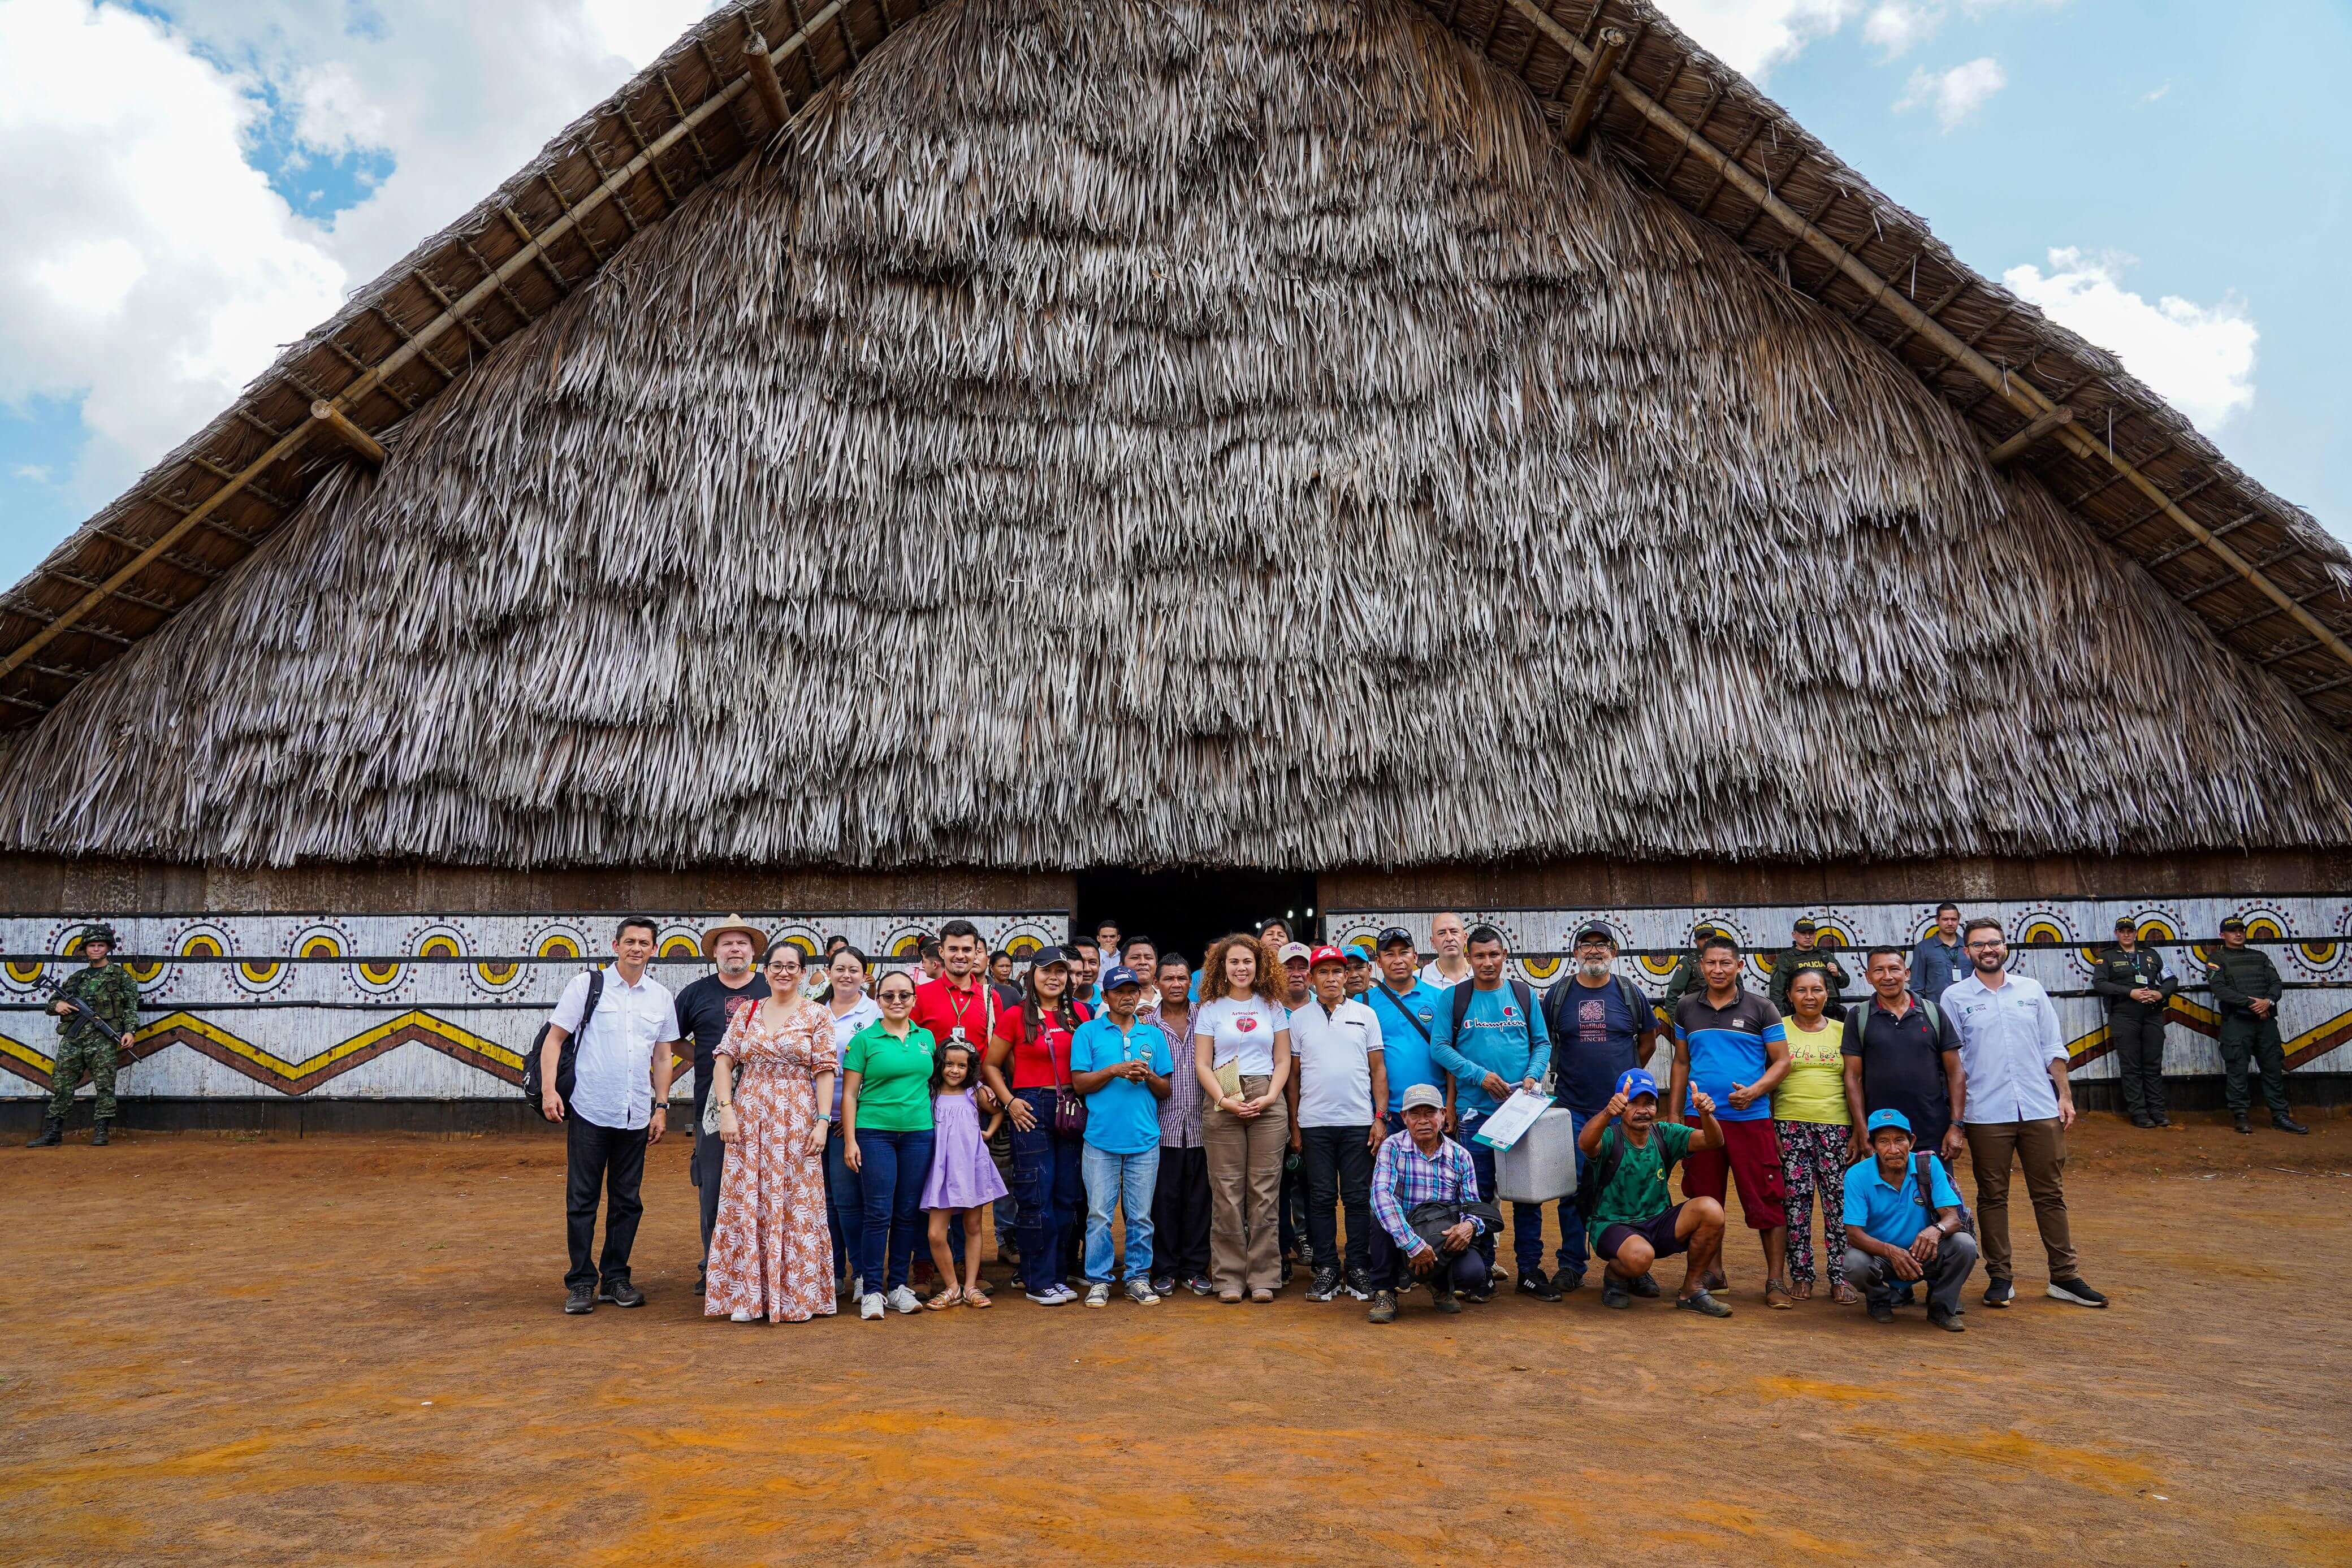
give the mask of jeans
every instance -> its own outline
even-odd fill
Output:
[[[1949,1312],[1959,1312],[1962,1291],[1979,1259],[1977,1240],[1963,1232],[1958,1232],[1939,1241],[1936,1257],[1923,1265],[1923,1281],[1905,1281],[1896,1277],[1889,1261],[1849,1247],[1844,1251],[1843,1272],[1846,1281],[1873,1302],[1892,1301],[1896,1291],[1919,1282],[1927,1284],[1929,1306]]]
[[[567,1235],[570,1266],[564,1279],[568,1289],[602,1282],[606,1287],[629,1281],[629,1257],[642,1215],[641,1187],[649,1129],[607,1129],[572,1113],[565,1120],[567,1152]],[[601,1262],[592,1262],[592,1249],[600,1189],[604,1195],[606,1216],[604,1244]]]
[[[824,1155],[828,1209],[835,1239],[835,1266],[836,1277],[845,1280],[861,1272],[863,1266],[864,1200],[861,1176],[848,1167],[845,1158],[845,1141],[837,1121],[830,1125]]]
[[[1307,1228],[1315,1272],[1340,1270],[1343,1264],[1333,1206],[1344,1208],[1346,1224],[1345,1270],[1350,1276],[1368,1270],[1370,1232],[1373,1228],[1370,1206],[1372,1154],[1368,1143],[1369,1126],[1302,1128],[1307,1204]]]
[[[910,1131],[860,1130],[857,1135],[863,1167],[859,1174],[863,1202],[860,1271],[866,1293],[885,1293],[906,1284],[921,1223],[919,1198],[929,1172],[935,1137],[933,1128]]]
[[[1032,1130],[1013,1132],[1013,1177],[1010,1189],[1017,1203],[1017,1228],[1023,1285],[1029,1293],[1040,1293],[1063,1281],[1072,1233],[1078,1229],[1086,1207],[1081,1138],[1057,1136],[1052,1130],[1055,1091],[1049,1088],[1015,1091],[1035,1117]]]
[[[1589,1268],[1588,1218],[1577,1207],[1574,1194],[1559,1200],[1559,1211],[1561,1239],[1555,1255],[1561,1270],[1580,1279]],[[1570,1113],[1579,1134],[1601,1107],[1581,1107],[1560,1103]],[[1580,1145],[1575,1152],[1575,1173],[1580,1184],[1588,1162]]]
[[[1368,1249],[1370,1288],[1398,1290],[1415,1278],[1406,1250],[1398,1247],[1384,1227],[1374,1227]],[[1485,1288],[1488,1273],[1486,1260],[1475,1245],[1441,1260],[1426,1278],[1433,1291],[1474,1291]]]
[[[1169,1278],[1207,1278],[1210,1267],[1211,1203],[1205,1148],[1198,1145],[1188,1147],[1162,1146],[1155,1187],[1153,1220],[1154,1255],[1157,1272]]]
[[[1140,1154],[1118,1155],[1088,1145],[1084,1146],[1082,1163],[1087,1201],[1084,1273],[1089,1284],[1111,1281],[1116,1265],[1110,1222],[1114,1207],[1123,1212],[1125,1279],[1148,1280],[1151,1271],[1153,1239],[1152,1203],[1160,1152],[1156,1145]]]
[[[1519,1275],[1525,1276],[1540,1271],[1543,1250],[1542,1239],[1543,1208],[1540,1204],[1514,1203],[1510,1205],[1515,1260]],[[1475,1141],[1475,1134],[1486,1118],[1486,1113],[1464,1112],[1459,1114],[1460,1131],[1456,1140],[1471,1154],[1482,1201],[1496,1202],[1496,1178],[1495,1150]],[[1490,1236],[1481,1238],[1480,1253],[1492,1264],[1496,1248],[1495,1239]]]

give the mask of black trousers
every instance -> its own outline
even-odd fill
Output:
[[[648,1139],[648,1129],[624,1130],[598,1126],[576,1115],[567,1115],[567,1235],[571,1266],[564,1279],[567,1287],[601,1282],[607,1286],[629,1280],[629,1259],[643,1211],[641,1186]],[[601,1264],[591,1260],[600,1187],[604,1191],[606,1216],[604,1243]]]
[[[1458,1253],[1443,1255],[1425,1280],[1433,1292],[1478,1291],[1486,1287],[1489,1275],[1488,1264],[1474,1245]],[[1408,1256],[1381,1227],[1371,1236],[1369,1250],[1370,1282],[1373,1289],[1402,1290],[1416,1280]]]
[[[1368,1143],[1370,1127],[1308,1127],[1301,1130],[1307,1193],[1307,1227],[1314,1269],[1318,1272],[1342,1267],[1334,1206],[1344,1207],[1346,1222],[1345,1269],[1351,1273],[1368,1270],[1371,1223],[1369,1197],[1373,1155]]]
[[[725,1145],[715,1132],[706,1133],[700,1129],[700,1119],[698,1113],[692,1152],[688,1166],[689,1176],[697,1188],[699,1210],[700,1257],[706,1263],[718,1210],[723,1177]]]
[[[2166,1009],[2161,1006],[2147,1007],[2128,1003],[2116,1006],[2109,1011],[2109,1034],[2118,1063],[2120,1092],[2127,1114],[2158,1116],[2168,1113],[2163,1077]]]
[[[1181,1280],[1209,1275],[1211,1256],[1212,1205],[1205,1148],[1197,1145],[1188,1148],[1161,1147],[1153,1201],[1153,1239],[1154,1274]]]

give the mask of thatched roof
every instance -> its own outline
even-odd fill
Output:
[[[0,848],[265,862],[404,857],[491,864],[1347,864],[1575,854],[1817,858],[2339,845],[2352,841],[2352,751],[2281,678],[2315,666],[2235,651],[2153,570],[2051,493],[2079,460],[2054,447],[1997,475],[1983,448],[2020,421],[1947,392],[1807,288],[1799,250],[1759,267],[1619,114],[1636,80],[1719,71],[1643,9],[1592,157],[1562,150],[1542,39],[1399,0],[961,0],[930,9],[834,7],[786,67],[831,77],[763,152],[740,86],[743,20],[715,17],[619,99],[648,145],[665,134],[644,96],[719,104],[623,187],[638,198],[591,267],[567,252],[494,278],[467,308],[473,364],[417,382],[397,422],[346,403],[392,450],[380,473],[333,465],[250,556],[0,749]],[[612,108],[488,205],[505,232],[436,239],[392,287],[463,243],[496,270],[550,220],[524,204]],[[1853,177],[1776,120],[1768,172],[1833,233],[1833,212],[1803,185]],[[2312,525],[2231,476],[2293,564],[2326,580],[2345,559]],[[1975,335],[2036,377],[2082,344],[2015,313]],[[317,368],[379,313],[365,295],[288,361]],[[2108,367],[2121,443],[2162,407]],[[1779,114],[1724,75],[1705,124]]]

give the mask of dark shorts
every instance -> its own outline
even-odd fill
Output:
[[[1727,1180],[1737,1180],[1741,1211],[1748,1228],[1760,1231],[1787,1225],[1785,1174],[1775,1124],[1770,1119],[1736,1122],[1719,1122],[1727,1141],[1722,1149],[1693,1150],[1683,1160],[1683,1188],[1685,1198],[1706,1197],[1721,1202],[1727,1197]]]
[[[1637,1224],[1612,1224],[1604,1228],[1595,1244],[1595,1250],[1604,1260],[1614,1260],[1624,1241],[1629,1238],[1639,1237],[1649,1244],[1657,1258],[1665,1258],[1687,1251],[1687,1241],[1676,1236],[1677,1220],[1684,1206],[1678,1204],[1649,1220]]]

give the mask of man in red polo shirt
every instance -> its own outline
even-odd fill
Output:
[[[939,977],[918,985],[910,1022],[929,1031],[940,1047],[957,1040],[971,1046],[977,1060],[985,1058],[1002,1004],[984,974],[985,946],[974,923],[957,917],[941,925],[939,945],[943,971]],[[1010,1250],[1015,1217],[1009,1197],[995,1205],[994,1228],[1000,1258]],[[961,1263],[962,1232],[959,1227],[950,1227],[951,1250]],[[992,1113],[993,1106],[984,1084],[980,1090],[983,1117]]]

